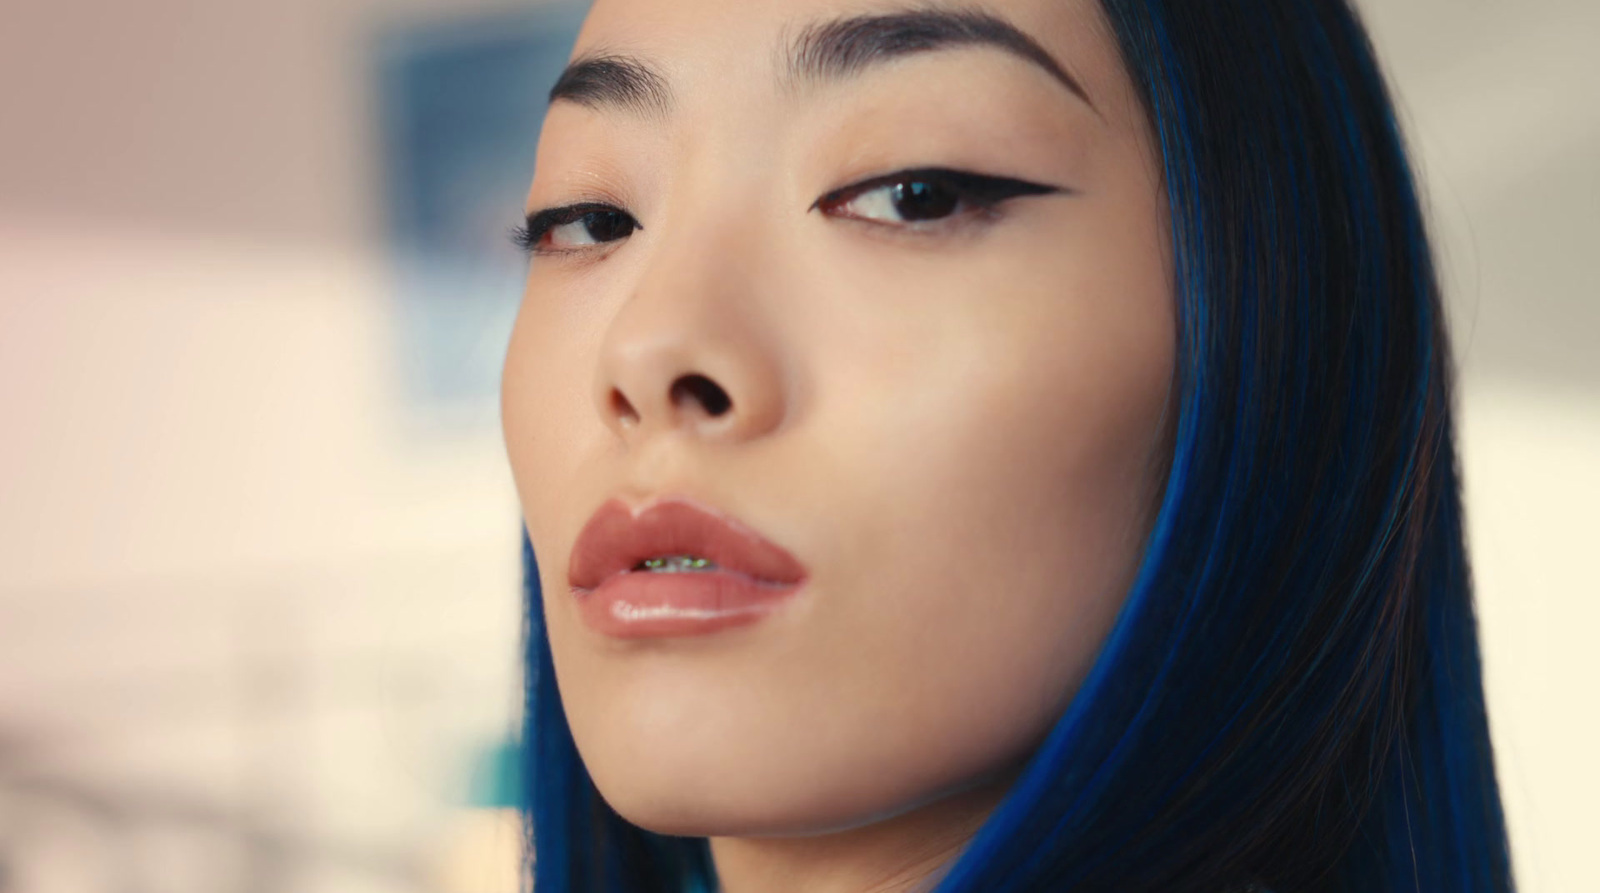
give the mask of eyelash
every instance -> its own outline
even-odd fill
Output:
[[[917,231],[944,227],[952,220],[963,215],[976,213],[988,217],[1001,202],[1015,197],[1063,192],[1060,188],[1004,177],[991,176],[944,168],[918,168],[903,170],[869,179],[833,191],[819,198],[809,209],[831,213],[880,188],[904,184],[927,183],[948,191],[956,200],[956,210],[932,220],[932,226],[921,226],[918,221],[887,223],[858,215],[840,214],[842,218],[894,229]],[[612,239],[589,246],[559,249],[541,248],[541,243],[551,230],[598,214],[621,215],[627,220],[627,235],[644,228],[625,211],[612,205],[596,202],[583,202],[542,210],[528,215],[526,223],[513,229],[512,241],[528,254],[557,255],[583,252],[619,241]]]
[[[1063,191],[1058,188],[1011,178],[993,176],[942,168],[920,168],[899,171],[860,182],[831,192],[816,201],[811,208],[831,212],[885,186],[916,183],[928,183],[945,189],[957,200],[959,209],[945,216],[934,219],[934,225],[939,226],[965,213],[987,214],[1008,199],[1031,195],[1040,195]],[[846,218],[899,229],[918,228],[915,221],[898,224],[884,224],[870,218],[842,214]]]
[[[574,223],[592,215],[608,214],[623,215],[630,223],[629,231],[644,229],[626,211],[609,204],[598,202],[581,202],[575,204],[546,209],[528,215],[525,223],[512,228],[511,237],[514,244],[529,254],[568,254],[585,249],[543,249],[539,247],[545,236],[556,227]]]

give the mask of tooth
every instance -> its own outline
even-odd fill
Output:
[[[705,558],[691,555],[677,555],[647,559],[640,562],[636,569],[650,572],[673,573],[704,571],[715,569],[716,565]]]

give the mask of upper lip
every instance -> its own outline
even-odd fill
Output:
[[[589,519],[574,544],[569,563],[569,583],[577,589],[592,590],[617,574],[628,572],[643,560],[678,555],[692,555],[708,559],[722,570],[742,574],[762,582],[790,585],[803,581],[807,571],[795,557],[738,520],[679,496],[659,500],[635,516],[621,499],[609,499]]]

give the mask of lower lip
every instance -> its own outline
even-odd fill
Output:
[[[744,575],[727,572],[696,572],[662,573],[635,571],[616,575],[592,591],[577,591],[581,616],[590,627],[606,635],[626,639],[701,635],[758,622],[799,591],[801,585],[763,582]]]

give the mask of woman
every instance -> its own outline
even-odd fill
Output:
[[[1341,0],[999,0],[910,5],[876,0],[598,0],[552,97],[521,239],[533,261],[503,380],[504,429],[528,529],[530,826],[536,891],[963,891],[1508,891],[1512,885],[1488,737],[1461,528],[1446,333],[1416,195],[1384,86],[1355,13]]]

